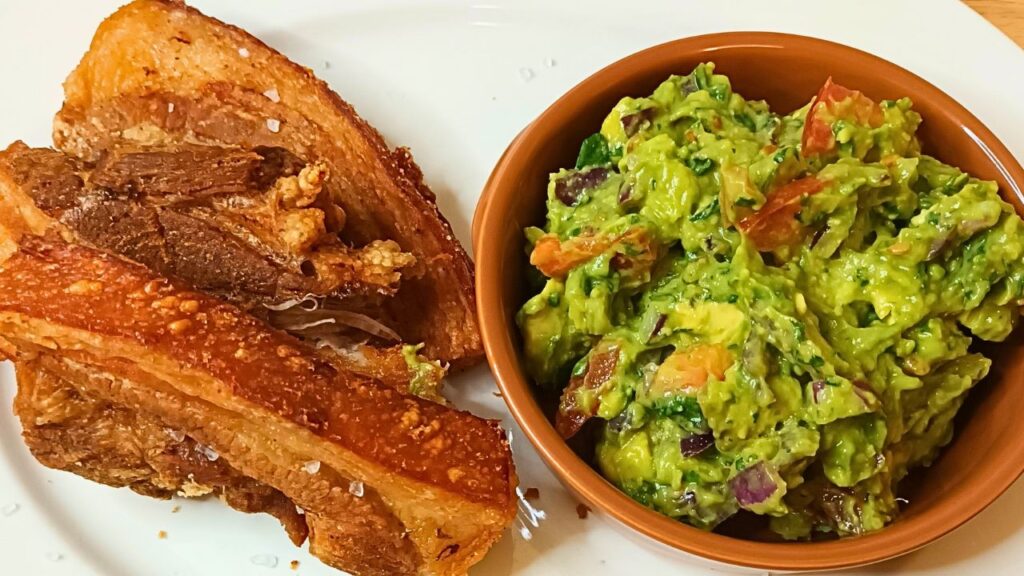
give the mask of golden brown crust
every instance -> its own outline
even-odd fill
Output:
[[[407,149],[390,150],[379,133],[358,116],[352,108],[309,71],[292,62],[243,31],[210,18],[176,1],[140,0],[119,10],[99,27],[89,52],[65,83],[66,102],[55,122],[54,140],[61,149],[90,160],[114,142],[204,141],[252,147],[258,145],[282,146],[302,156],[326,160],[336,179],[342,205],[349,218],[345,238],[361,245],[377,239],[392,239],[415,255],[420,264],[387,307],[405,341],[425,341],[427,355],[462,366],[482,360],[482,347],[477,328],[471,263],[438,209]],[[263,95],[273,89],[275,98]]]
[[[60,355],[44,354],[39,357],[45,369],[77,384],[91,393],[173,427],[188,431],[191,437],[219,453],[218,461],[224,460],[241,473],[262,483],[276,487],[304,510],[303,519],[309,530],[311,552],[326,563],[359,575],[402,575],[448,573],[445,567],[424,562],[420,549],[430,550],[439,546],[417,535],[411,537],[399,517],[403,509],[389,504],[378,491],[367,484],[357,494],[352,490],[353,476],[340,471],[333,458],[325,458],[315,471],[308,469],[310,457],[307,452],[297,452],[289,447],[289,435],[266,422],[254,425],[236,413],[177,391],[164,380],[144,371],[133,361],[106,359],[102,366],[88,363],[96,360],[82,353],[66,353]],[[202,484],[193,483],[191,490],[201,490]]]
[[[250,513],[265,512],[277,517],[294,544],[299,547],[306,540],[308,529],[305,520],[292,501],[275,489],[243,476],[223,459],[180,431],[166,426],[155,418],[97,397],[85,378],[69,380],[46,366],[60,367],[60,360],[52,355],[43,354],[16,367],[18,389],[13,408],[21,423],[24,442],[39,462],[49,467],[70,472],[113,487],[127,487],[140,494],[156,498],[168,498],[175,494],[190,496],[215,494],[237,510]]]
[[[175,359],[183,369],[207,373],[228,388],[222,393],[243,399],[307,429],[328,440],[411,479],[438,486],[474,502],[503,506],[510,503],[511,464],[504,435],[497,424],[420,399],[403,395],[374,381],[343,373],[311,351],[304,343],[282,332],[274,331],[232,306],[153,275],[148,269],[92,249],[26,236],[19,251],[0,266],[0,314],[14,314],[121,340]]]
[[[89,388],[114,402],[180,429],[220,452],[229,464],[247,476],[276,488],[307,510],[312,550],[328,563],[361,574],[458,574],[480,558],[499,536],[514,514],[515,475],[505,437],[497,425],[396,391],[372,380],[344,373],[290,336],[271,329],[232,306],[160,278],[143,267],[87,247],[66,244],[62,240],[24,236],[17,251],[0,265],[0,332],[6,341],[3,349],[25,363],[43,352],[54,361],[45,367],[74,382],[88,381]],[[303,462],[315,459],[324,466],[315,480],[302,475]],[[343,490],[358,481],[360,497]]]

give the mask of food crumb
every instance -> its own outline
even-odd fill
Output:
[[[48,552],[45,556],[47,560],[53,562],[57,562],[62,561],[64,557],[62,553],[56,552]]]
[[[496,397],[503,398],[503,393],[502,395],[501,391],[496,391],[492,392],[492,395]]]
[[[176,320],[168,324],[167,327],[170,333],[174,335],[180,335],[189,329],[191,325],[191,321],[187,319],[179,319],[181,320]]]
[[[166,540],[168,535],[166,531],[162,530],[160,530],[157,535],[159,539],[164,540],[165,538]]]
[[[16,513],[20,510],[20,504],[12,502],[6,505],[2,508],[0,508],[0,514],[6,517],[10,517]]]
[[[519,74],[521,78],[524,82],[528,82],[535,77],[535,73],[532,68],[525,67],[519,69]]]
[[[301,563],[297,560],[292,560],[290,563],[290,568],[294,571],[298,569],[300,564]]]
[[[586,505],[581,503],[577,505],[576,510],[578,517],[582,520],[587,518],[589,513],[592,510]]]
[[[526,489],[523,496],[526,500],[531,501],[539,499],[540,496],[539,489],[535,487],[531,487]]]
[[[176,513],[180,512],[182,506],[176,505],[172,507],[171,512],[172,513]]]
[[[548,58],[546,59],[545,59],[544,63],[546,67],[551,68],[555,67],[557,64],[556,60],[552,58]]]

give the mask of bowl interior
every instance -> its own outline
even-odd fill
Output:
[[[992,374],[973,391],[958,420],[955,439],[933,466],[907,480],[902,490],[909,500],[900,518],[887,529],[863,537],[816,543],[768,543],[742,540],[705,532],[668,519],[633,502],[603,479],[561,441],[535,400],[522,365],[514,313],[525,299],[523,227],[543,223],[546,182],[550,173],[573,164],[581,140],[598,129],[604,117],[621,97],[646,95],[671,74],[687,74],[698,62],[715,61],[718,71],[730,77],[734,90],[749,99],[765,99],[776,112],[788,112],[807,103],[829,75],[844,86],[861,90],[875,100],[910,96],[925,120],[919,132],[925,152],[981,178],[999,181],[1004,196],[1022,214],[1024,172],[1009,153],[979,121],[946,95],[913,74],[869,54],[821,40],[771,33],[728,33],[684,39],[640,52],[595,74],[561,98],[519,136],[496,167],[479,206],[475,226],[479,310],[488,357],[513,415],[564,483],[578,495],[629,526],[670,546],[719,561],[774,570],[801,570],[835,568],[875,562],[916,549],[962,524],[1006,489],[1024,468],[1024,429],[1024,387],[1018,385],[1024,377],[1023,339],[1018,335],[1009,342],[984,350],[995,359]]]

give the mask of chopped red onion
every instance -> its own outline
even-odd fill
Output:
[[[624,181],[621,187],[619,192],[618,199],[619,204],[624,204],[628,202],[632,197],[633,188],[631,183]]]
[[[714,445],[714,435],[709,431],[708,433],[693,435],[680,439],[680,449],[683,456],[692,457],[699,455]]]
[[[621,117],[621,121],[625,134],[631,137],[639,131],[645,123],[650,123],[653,119],[656,113],[656,108],[648,108],[631,114]]]
[[[556,183],[555,188],[555,196],[564,204],[568,206],[573,206],[578,202],[580,197],[585,190],[591,189],[600,185],[606,181],[610,175],[610,170],[600,167],[596,167],[581,171],[577,171],[570,174]]]
[[[779,488],[765,462],[761,461],[754,465],[745,469],[730,481],[730,486],[737,500],[741,507],[748,507],[762,503],[770,498]]]
[[[929,261],[933,259],[941,253],[948,243],[951,235],[949,231],[943,231],[932,241],[925,259]]]
[[[821,402],[821,397],[825,389],[826,384],[824,380],[816,380],[811,383],[812,395],[813,402],[817,404]]]
[[[652,339],[657,336],[663,327],[667,319],[667,315],[663,314],[660,314],[652,328],[650,335],[648,339]]]

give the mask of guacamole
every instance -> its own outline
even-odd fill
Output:
[[[1024,226],[993,182],[981,181],[922,153],[915,133],[921,121],[908,99],[877,102],[829,80],[807,106],[787,115],[776,114],[762,101],[746,101],[711,64],[702,64],[686,76],[671,76],[648,97],[622,99],[580,149],[577,164],[550,176],[545,227],[526,229],[535,292],[518,313],[528,367],[538,386],[562,392],[555,425],[567,439],[587,424],[598,427],[594,461],[607,478],[639,502],[695,526],[711,529],[741,510],[770,517],[771,530],[788,539],[857,535],[882,528],[899,513],[898,483],[914,468],[929,465],[953,435],[952,421],[970,388],[987,375],[991,362],[971,348],[972,340],[1001,341],[1012,332],[1024,303]]]

